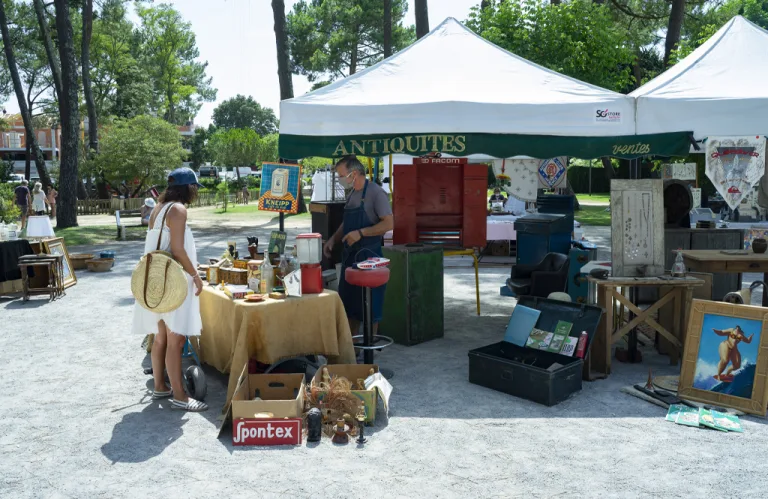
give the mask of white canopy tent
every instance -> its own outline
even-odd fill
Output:
[[[692,130],[696,139],[701,140],[709,136],[735,136],[768,135],[768,40],[768,32],[739,16],[735,16],[705,43],[677,64],[629,95],[637,99],[636,126],[638,134],[648,134]]]
[[[562,75],[521,58],[485,40],[452,18],[447,18],[429,34],[402,51],[376,65],[316,91],[281,103],[280,133],[302,135],[347,135],[387,133],[504,133],[593,136],[634,134],[634,106],[631,98]],[[621,114],[616,121],[595,122],[596,109],[607,109]]]
[[[427,35],[402,51],[367,69],[308,94],[281,102],[280,123],[280,156],[287,158],[357,154],[368,156],[384,156],[394,153],[419,155],[434,151],[457,155],[484,154],[497,159],[516,156],[547,157],[567,155],[587,158],[607,155],[628,157],[665,152],[669,154],[679,150],[681,141],[687,151],[687,138],[677,134],[640,140],[635,135],[634,98],[570,78],[521,58],[485,40],[452,18],[448,18]]]

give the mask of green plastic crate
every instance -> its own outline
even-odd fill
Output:
[[[409,244],[383,247],[383,257],[390,259],[390,279],[387,285],[385,296],[382,321],[379,326],[380,334],[391,337],[396,343],[410,346],[437,338],[442,338],[444,334],[443,248],[434,246],[418,244]]]

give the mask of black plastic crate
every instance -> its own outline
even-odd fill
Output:
[[[522,347],[504,341],[469,351],[469,382],[550,406],[554,405],[566,399],[582,388],[582,374],[583,360],[577,357],[570,357],[551,352]],[[553,332],[557,323],[562,320],[573,323],[570,337],[579,337],[582,331],[586,331],[588,336],[587,345],[588,350],[598,326],[603,312],[600,307],[527,296],[521,296],[517,304],[542,311],[535,328]],[[549,371],[549,368],[556,363],[562,365]]]
[[[527,215],[519,218],[514,222],[514,229],[518,232],[533,234],[546,234],[561,233],[565,232],[569,233],[573,231],[572,217],[570,222],[566,215],[560,214],[544,214],[540,213]]]

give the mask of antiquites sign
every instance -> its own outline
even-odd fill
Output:
[[[466,137],[462,135],[407,135],[388,138],[353,140],[340,140],[333,155],[340,156],[351,154],[366,156],[373,156],[381,154],[426,154],[432,152],[437,152],[453,154],[460,154],[466,151]]]

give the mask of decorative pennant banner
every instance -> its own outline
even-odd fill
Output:
[[[766,141],[764,137],[708,137],[706,144],[706,174],[731,209],[735,209],[739,204],[744,196],[747,195],[764,174]]]
[[[567,170],[565,157],[557,157],[552,159],[542,160],[538,168],[539,182],[541,187],[552,189],[559,187],[565,187],[566,172]]]

